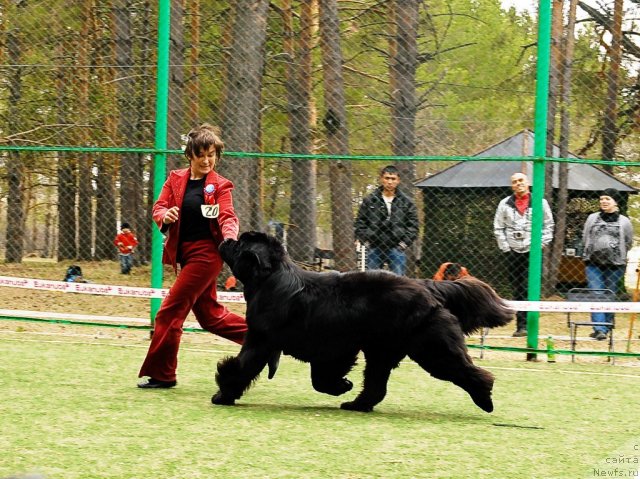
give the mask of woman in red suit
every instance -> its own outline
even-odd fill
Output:
[[[153,219],[166,237],[163,255],[163,263],[173,265],[175,272],[179,263],[180,271],[175,282],[164,299],[155,319],[154,331],[147,355],[139,373],[139,377],[148,377],[137,385],[141,388],[170,388],[176,385],[177,358],[183,323],[191,309],[203,329],[241,344],[247,329],[245,319],[231,312],[217,301],[216,283],[223,264],[217,248],[224,240],[237,240],[239,223],[234,211],[231,191],[234,187],[231,182],[214,171],[216,163],[220,160],[224,145],[211,125],[204,124],[189,132],[186,148],[184,153],[190,163],[189,168],[171,171],[152,210]]]

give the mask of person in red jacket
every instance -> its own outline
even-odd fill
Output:
[[[122,274],[129,274],[133,265],[133,255],[135,247],[138,245],[138,241],[134,233],[132,232],[128,223],[123,222],[121,226],[121,232],[115,237],[114,242],[119,251],[119,256]]]
[[[175,272],[180,265],[180,272],[156,315],[154,329],[148,352],[139,373],[139,377],[147,377],[137,385],[141,388],[173,388],[176,384],[177,357],[182,331],[182,325],[191,310],[202,328],[242,345],[247,328],[245,318],[231,312],[217,301],[216,282],[223,265],[218,248],[225,241],[231,242],[237,240],[239,229],[239,222],[234,210],[232,196],[233,183],[213,170],[221,157],[224,146],[215,129],[210,124],[203,124],[189,132],[184,153],[190,164],[188,168],[171,171],[152,210],[153,219],[166,237],[163,254],[163,263],[173,266]]]

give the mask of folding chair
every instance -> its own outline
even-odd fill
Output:
[[[607,289],[572,288],[567,293],[567,301],[574,302],[611,302],[617,299],[616,294],[612,291]],[[615,317],[613,322],[601,322],[597,323],[590,321],[571,321],[571,312],[567,312],[567,324],[569,328],[570,338],[571,350],[575,351],[577,340],[577,329],[581,326],[587,326],[592,327],[597,326],[606,326],[610,328],[609,337],[609,352],[614,352],[613,331],[615,324]],[[575,362],[575,355],[572,353],[572,362]],[[613,364],[614,358],[610,357]]]

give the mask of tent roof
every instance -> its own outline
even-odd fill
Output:
[[[496,161],[464,161],[456,164],[423,180],[416,182],[415,186],[419,188],[439,187],[446,188],[479,187],[485,188],[498,187],[511,187],[510,176],[517,171],[522,171],[532,179],[532,162]],[[601,191],[607,188],[615,188],[622,192],[637,193],[636,189],[624,183],[608,173],[592,165],[579,163],[568,163],[568,189],[574,191]],[[528,130],[524,130],[474,155],[476,157],[496,157],[533,156],[534,138],[534,133]],[[555,163],[553,173],[553,187],[558,189],[558,163]],[[554,155],[559,156],[559,148],[554,144]],[[578,158],[570,153],[569,158]]]

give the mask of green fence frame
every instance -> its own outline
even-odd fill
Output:
[[[547,121],[551,44],[551,25],[552,15],[551,0],[539,0],[538,41],[534,127],[535,139],[533,156],[484,158],[457,156],[427,156],[399,157],[388,155],[353,156],[349,155],[309,155],[251,152],[225,152],[226,156],[324,160],[345,160],[432,161],[533,161],[533,181],[537,186],[532,193],[532,243],[530,253],[529,285],[528,296],[529,301],[539,301],[541,297],[542,247],[541,243],[545,173],[545,166],[548,161],[576,161],[563,158],[546,158]],[[158,27],[155,132],[154,148],[120,148],[43,146],[0,146],[0,150],[88,152],[109,153],[145,153],[154,155],[153,190],[155,198],[159,195],[166,175],[166,162],[168,154],[182,154],[181,150],[167,150],[169,84],[170,14],[170,0],[159,0]],[[539,312],[531,310],[528,314],[527,348],[510,348],[469,345],[475,348],[526,352],[528,360],[536,360],[538,353],[548,353],[537,348],[539,332]],[[158,229],[150,225],[152,229],[151,262],[151,288],[161,288],[163,279],[162,256],[163,238]],[[139,326],[107,325],[99,323],[33,319],[35,321],[102,326],[127,327],[141,329],[152,329],[155,317],[161,303],[161,298],[151,298],[150,326]],[[612,356],[640,356],[640,354],[554,350],[560,354],[578,354]],[[596,161],[598,164],[639,165],[635,162]],[[6,317],[3,319],[26,320],[22,318]],[[578,162],[596,163],[593,159]]]

